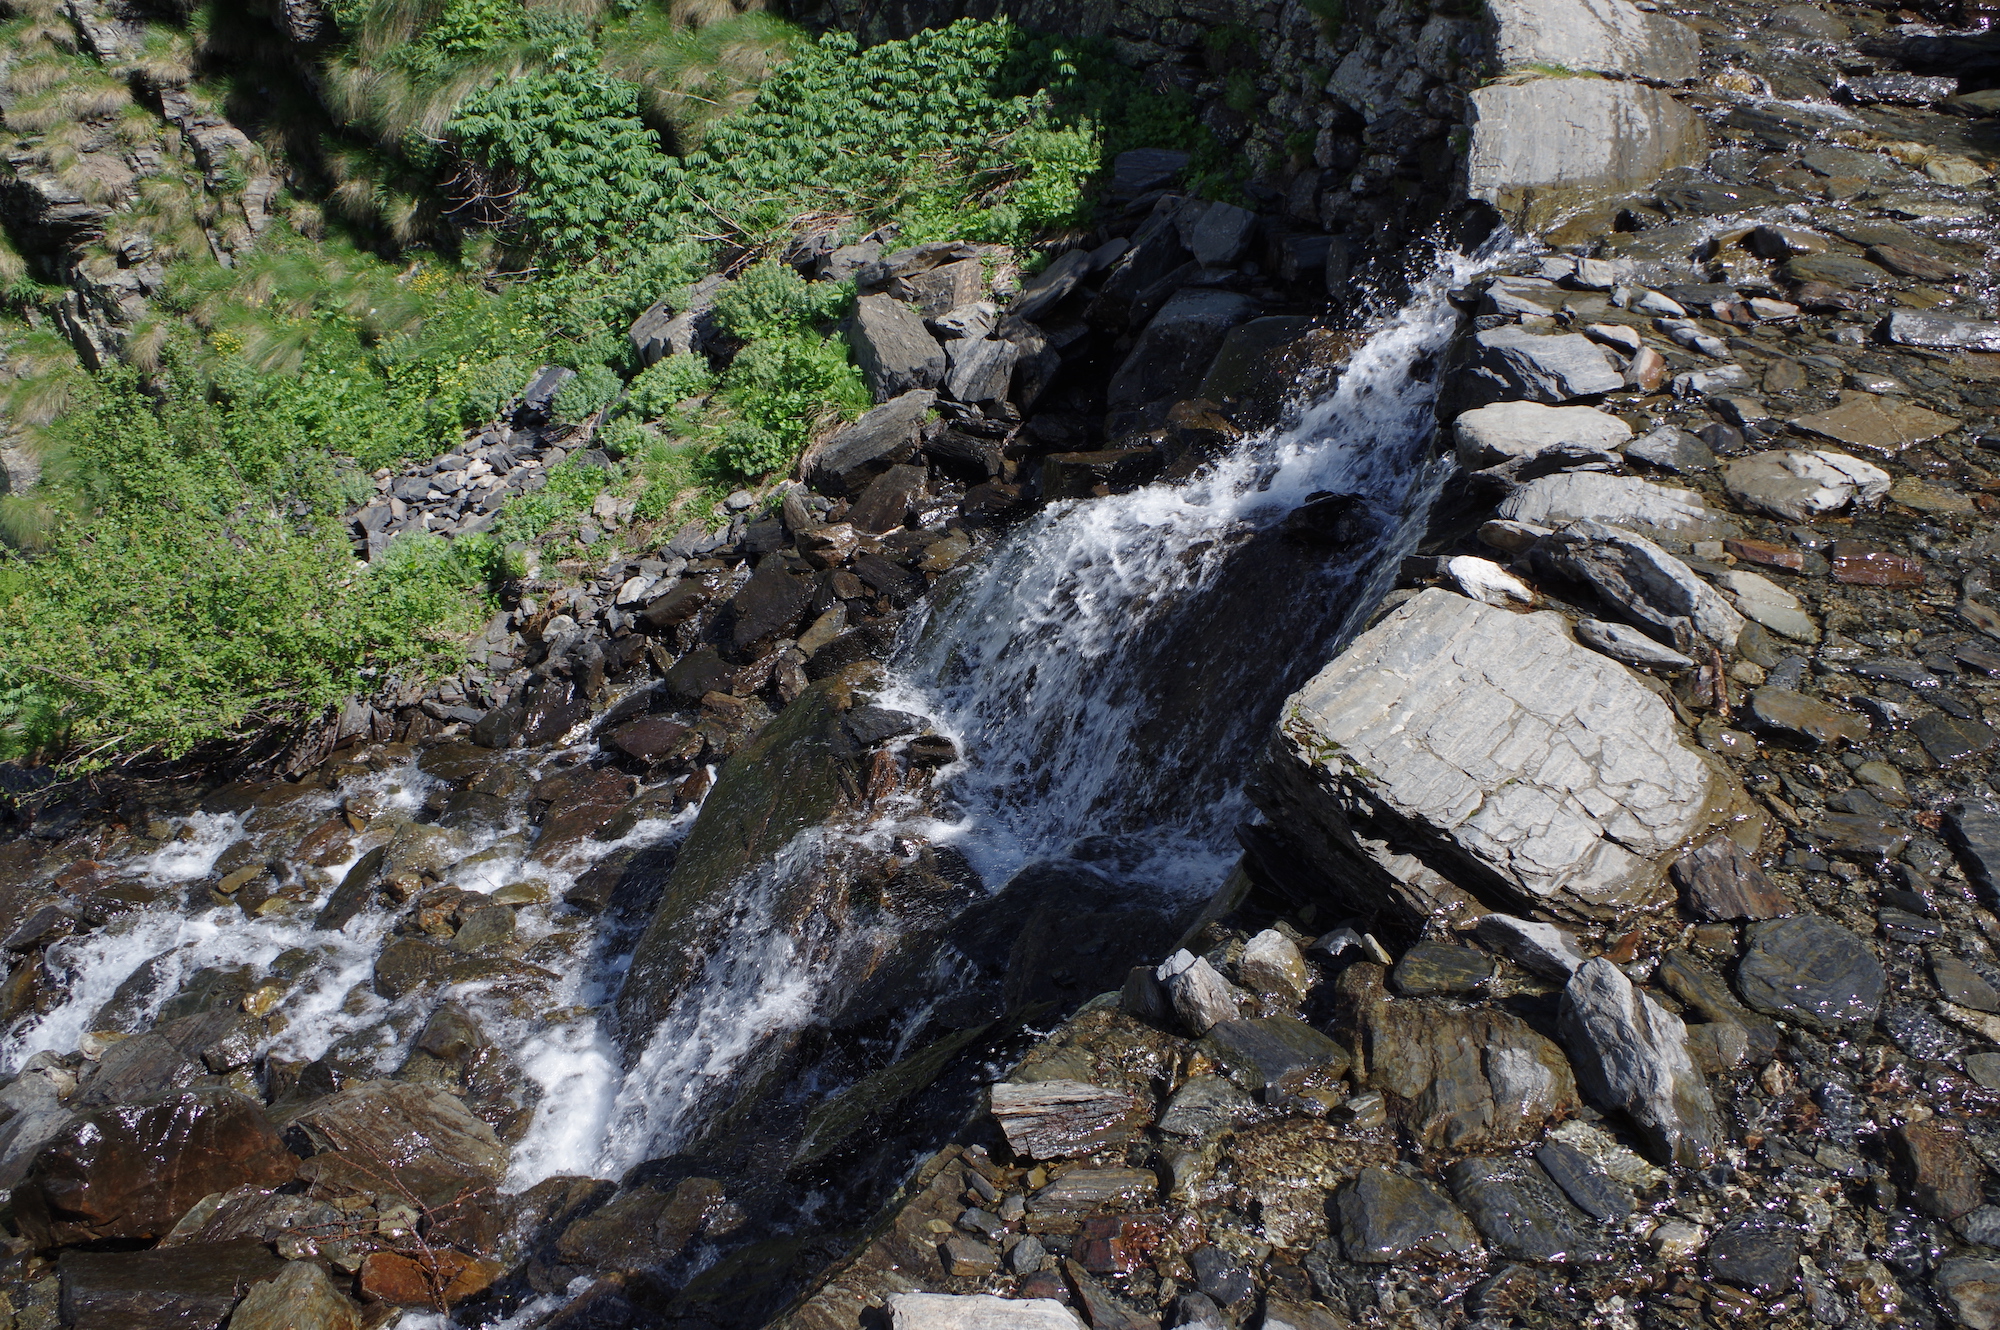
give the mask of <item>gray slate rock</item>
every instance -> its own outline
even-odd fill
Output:
[[[909,305],[886,294],[860,297],[849,327],[856,360],[878,404],[916,391],[937,389],[944,381],[947,365],[945,353],[925,326],[922,317]]]
[[[1571,1201],[1588,1215],[1601,1222],[1618,1222],[1630,1217],[1634,1208],[1633,1198],[1627,1189],[1597,1168],[1583,1153],[1565,1142],[1550,1139],[1542,1143],[1535,1152],[1535,1160]]]
[[[1990,899],[2000,894],[2000,813],[1985,805],[1971,801],[1961,801],[1946,813],[1944,830],[1968,876]]]
[[[1796,1021],[1816,1031],[1841,1031],[1873,1023],[1887,986],[1883,970],[1868,943],[1840,925],[1813,915],[1755,923],[1737,974],[1737,988],[1750,1008],[1778,1019]]]
[[[1557,1025],[1584,1093],[1603,1107],[1627,1113],[1657,1161],[1694,1169],[1712,1164],[1724,1135],[1708,1086],[1688,1054],[1686,1028],[1680,1020],[1641,991],[1611,962],[1598,958],[1585,963],[1566,984]]]
[[[1982,1258],[1957,1258],[1939,1262],[1933,1282],[1940,1299],[1966,1330],[2000,1330],[2000,1261]]]
[[[1566,981],[1585,960],[1569,934],[1553,925],[1495,913],[1483,916],[1476,926],[1475,935],[1481,942],[1501,952],[1525,968],[1544,977]]]
[[[1203,1035],[1220,1022],[1237,1019],[1240,1011],[1239,994],[1208,961],[1181,949],[1162,962],[1155,972],[1155,977],[1165,990],[1170,1004],[1180,1022],[1192,1035]]]
[[[1705,1258],[1711,1275],[1723,1282],[1768,1299],[1791,1290],[1799,1274],[1800,1238],[1771,1219],[1760,1217],[1731,1223],[1717,1232],[1708,1245]]]
[[[1382,827],[1448,877],[1478,879],[1493,889],[1545,908],[1593,915],[1631,909],[1653,900],[1667,868],[1663,857],[1707,827],[1736,795],[1733,781],[1714,760],[1691,745],[1667,705],[1622,667],[1572,642],[1558,614],[1512,614],[1433,588],[1407,602],[1357,640],[1287,702],[1258,800],[1283,835],[1322,849],[1344,868],[1362,858],[1356,828]]]
[[[1191,204],[1183,207],[1176,219],[1182,242],[1198,263],[1205,267],[1226,267],[1234,265],[1247,250],[1256,232],[1258,219],[1254,212],[1227,203],[1213,202],[1205,205]]]
[[[1451,1191],[1479,1231],[1499,1254],[1518,1259],[1544,1261],[1587,1258],[1596,1248],[1586,1235],[1592,1222],[1567,1199],[1535,1161],[1519,1157],[1471,1158],[1456,1161],[1445,1172]]]
[[[1388,1264],[1420,1250],[1438,1256],[1469,1256],[1479,1251],[1478,1235],[1467,1218],[1436,1183],[1379,1166],[1369,1166],[1338,1194],[1335,1205],[1342,1247],[1350,1261],[1368,1264]]]
[[[1138,1105],[1125,1093],[1071,1080],[1060,1079],[1017,1084],[1004,1082],[992,1086],[990,1110],[1015,1154],[1044,1161],[1087,1154],[1113,1141],[1117,1129]]]
[[[1623,449],[1624,455],[1665,471],[1683,475],[1713,469],[1717,463],[1715,455],[1702,440],[1686,431],[1669,426],[1654,430],[1630,443]]]
[[[1009,315],[1024,320],[1036,320],[1074,292],[1091,270],[1092,262],[1090,250],[1073,249],[1057,257],[1048,267],[1025,283],[1008,308]]]
[[[1577,639],[1588,647],[1625,664],[1646,668],[1685,669],[1693,667],[1696,663],[1691,657],[1663,645],[1635,629],[1622,625],[1591,619],[1577,621],[1575,629]]]
[[[1529,482],[1503,500],[1496,511],[1500,518],[1553,528],[1584,519],[1640,530],[1658,529],[1689,535],[1711,531],[1734,531],[1736,524],[1709,511],[1698,493],[1664,486],[1629,477],[1608,476],[1592,472],[1574,472],[1542,477]]]
[[[1462,413],[1453,423],[1457,455],[1461,465],[1476,468],[1492,466],[1517,458],[1533,457],[1565,444],[1578,444],[1597,449],[1616,450],[1631,439],[1631,428],[1616,417],[1589,407],[1553,407],[1530,401],[1497,402]]]
[[[801,471],[809,486],[834,495],[858,495],[875,475],[912,454],[937,394],[920,389],[874,407],[849,426],[809,450],[801,460]]]
[[[1550,404],[1616,391],[1623,386],[1623,377],[1597,345],[1580,334],[1542,335],[1511,325],[1479,332],[1472,340],[1469,376],[1474,394],[1489,402],[1521,399]]]
[[[1745,618],[1682,561],[1645,538],[1586,519],[1552,533],[1535,544],[1529,558],[1538,570],[1587,585],[1636,624],[1653,626],[1672,636],[1676,645],[1686,652],[1702,638],[1732,652]]]
[[[1493,84],[1474,90],[1468,98],[1472,130],[1466,170],[1468,195],[1491,204],[1514,224],[1535,230],[1596,201],[1650,187],[1672,168],[1698,164],[1705,153],[1705,136],[1698,116],[1665,92],[1636,83],[1575,76]]]
[[[894,1293],[887,1300],[891,1330],[1085,1330],[1085,1323],[1072,1309],[1052,1299],[1007,1299],[985,1294]]]
[[[958,401],[977,404],[1003,402],[1008,398],[1015,368],[1021,354],[1021,347],[1015,342],[995,339],[959,339],[945,343],[949,369],[944,381],[947,394]]]
[[[1984,323],[1931,313],[1912,311],[1899,311],[1888,317],[1884,329],[1887,340],[1895,344],[1945,350],[2000,351],[2000,323]]]
[[[1307,1024],[1290,1016],[1277,1016],[1222,1020],[1210,1029],[1202,1042],[1212,1058],[1244,1089],[1262,1096],[1266,1103],[1278,1104],[1317,1084],[1341,1076],[1353,1060],[1347,1050]]]
[[[1732,461],[1724,468],[1724,482],[1732,497],[1749,508],[1793,521],[1806,521],[1856,502],[1868,504],[1887,495],[1891,477],[1873,464],[1828,450],[1787,450],[1762,453]]]

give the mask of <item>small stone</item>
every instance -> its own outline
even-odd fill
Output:
[[[1716,578],[1716,584],[1740,613],[1770,629],[1794,640],[1811,643],[1819,640],[1820,633],[1817,625],[1796,597],[1766,578],[1748,571],[1731,571]]]
[[[1577,1207],[1602,1223],[1618,1222],[1630,1217],[1634,1208],[1633,1198],[1626,1189],[1597,1168],[1583,1153],[1567,1143],[1552,1139],[1543,1142],[1535,1152],[1535,1159],[1549,1176]]]
[[[1688,1055],[1686,1029],[1681,1021],[1640,990],[1612,963],[1601,958],[1584,963],[1565,985],[1557,1024],[1583,1090],[1602,1106],[1627,1112],[1657,1160],[1691,1168],[1712,1164],[1724,1135],[1708,1087]]]
[[[1940,712],[1931,712],[1917,718],[1911,725],[1911,731],[1934,761],[1941,766],[1949,766],[1992,750],[2000,741],[2000,736],[1980,721],[1966,719]]]
[[[1051,1298],[1003,1298],[987,1294],[955,1295],[928,1293],[895,1293],[887,1298],[891,1330],[1086,1330],[1084,1322],[1072,1309]]]
[[[1478,939],[1532,972],[1547,978],[1566,981],[1585,960],[1570,934],[1550,924],[1525,920],[1497,913],[1482,916],[1474,932]]]
[[[979,1277],[995,1272],[999,1266],[998,1256],[990,1245],[978,1239],[965,1235],[954,1235],[940,1244],[940,1255],[947,1274],[957,1277]]]
[[[1696,662],[1690,657],[1661,644],[1634,628],[1592,619],[1583,619],[1575,625],[1576,637],[1582,644],[1623,663],[1644,668],[1685,669],[1694,667]]]
[[[252,1285],[229,1319],[230,1330],[359,1330],[361,1323],[360,1309],[336,1290],[325,1271],[309,1261],[289,1261],[275,1279]]]
[[[1511,1157],[1485,1158],[1473,1157],[1449,1165],[1445,1175],[1454,1196],[1496,1252],[1522,1260],[1553,1261],[1588,1257],[1595,1249],[1586,1235],[1591,1221],[1570,1203],[1534,1160]]]
[[[1977,1258],[1956,1258],[1939,1262],[1934,1281],[1940,1299],[1966,1330],[2000,1330],[2000,1261]]]
[[[1282,995],[1294,1002],[1303,1000],[1310,988],[1314,977],[1298,947],[1288,936],[1274,929],[1266,929],[1251,937],[1246,943],[1236,965],[1238,980],[1247,988],[1258,993]]]
[[[2000,813],[1981,803],[1965,799],[1947,811],[1943,828],[1968,876],[1990,898],[2000,893]]]
[[[1700,1250],[1706,1239],[1706,1233],[1700,1226],[1680,1220],[1667,1220],[1654,1230],[1651,1239],[1654,1250],[1659,1259],[1670,1264],[1688,1261]]]
[[[1875,548],[1859,541],[1841,540],[1831,546],[1831,575],[1834,580],[1846,584],[1891,587],[1921,587],[1924,581],[1923,564],[1915,558]]]
[[[1491,958],[1470,948],[1444,943],[1417,943],[1406,952],[1393,969],[1391,979],[1397,991],[1406,996],[1424,996],[1480,993],[1492,979],[1494,968]]]
[[[1154,974],[1165,990],[1176,1014],[1190,1033],[1200,1037],[1220,1021],[1235,1019],[1240,1010],[1237,992],[1206,960],[1183,949],[1173,954],[1157,968]]]
[[[1807,741],[1814,746],[1828,745],[1842,741],[1859,742],[1869,735],[1869,725],[1864,717],[1783,688],[1767,686],[1753,691],[1750,704],[1750,713],[1761,726]]]
[[[1376,1165],[1364,1169],[1337,1197],[1334,1204],[1342,1247],[1349,1261],[1378,1265],[1398,1261],[1417,1250],[1440,1256],[1472,1255],[1480,1245],[1472,1224],[1443,1191],[1427,1179]]]
[[[1204,1036],[1204,1048],[1245,1090],[1262,1095],[1267,1103],[1275,1103],[1298,1096],[1343,1074],[1352,1060],[1348,1052],[1332,1040],[1294,1017],[1280,1016],[1220,1021]]]
[[[1040,1240],[1033,1235],[1025,1235],[1007,1252],[1006,1263],[1010,1272],[1019,1275],[1034,1273],[1042,1269],[1047,1258],[1046,1250]]]
[[[1455,556],[1445,560],[1442,571],[1446,581],[1462,594],[1489,606],[1504,607],[1510,604],[1532,606],[1537,602],[1533,588],[1491,560],[1469,556]]]
[[[1791,905],[1762,872],[1751,855],[1726,834],[1714,835],[1674,863],[1671,873],[1688,911],[1697,919],[1717,921],[1770,919],[1790,912]]]
[[[1715,455],[1700,438],[1684,430],[1668,426],[1653,430],[1625,447],[1624,455],[1661,470],[1684,475],[1713,469],[1717,463]]]
[[[1127,1133],[1121,1130],[1138,1104],[1125,1093],[1075,1081],[1061,1079],[1018,1084],[1007,1082],[995,1084],[991,1091],[991,1111],[1015,1154],[1028,1158],[1044,1160],[1083,1155],[1120,1143]]]
[[[1746,1003],[1755,1010],[1778,1019],[1797,1021],[1811,1029],[1839,1031],[1868,1024],[1876,1018],[1887,985],[1882,967],[1867,943],[1845,928],[1815,915],[1753,923],[1743,960],[1738,967],[1737,985]]]
[[[1955,1220],[1984,1204],[1984,1167],[1960,1131],[1936,1119],[1900,1125],[1889,1133],[1889,1146],[1915,1205],[1929,1215],[1945,1221]]]
[[[1718,1231],[1708,1245],[1707,1261],[1710,1272],[1719,1280],[1763,1297],[1771,1297],[1790,1290],[1798,1277],[1801,1239],[1767,1219],[1760,1218],[1731,1224]]]

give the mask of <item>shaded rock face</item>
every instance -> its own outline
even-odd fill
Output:
[[[1619,666],[1571,641],[1556,615],[1515,615],[1435,589],[1424,592],[1365,634],[1289,701],[1258,802],[1282,833],[1345,860],[1365,862],[1355,838],[1377,827],[1471,890],[1571,914],[1605,916],[1653,901],[1667,867],[1663,857],[1716,819],[1733,797],[1732,783],[1715,762],[1688,745],[1667,707]]]
[[[72,1326],[116,1326],[123,1330],[220,1330],[249,1288],[280,1273],[285,1264],[262,1243],[252,1240],[140,1252],[64,1252],[60,1261],[62,1322]],[[296,1330],[304,1330],[311,1322],[298,1322]]]
[[[199,1090],[85,1111],[41,1149],[26,1181],[16,1190],[14,1203],[21,1222],[44,1247],[112,1239],[153,1239],[164,1235],[201,1197],[241,1185],[275,1186],[292,1180],[299,1162],[253,1101],[227,1091]]]

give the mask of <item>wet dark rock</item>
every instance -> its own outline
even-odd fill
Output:
[[[1129,1135],[1128,1121],[1139,1106],[1136,1100],[1123,1092],[1068,1080],[1050,1080],[1022,1084],[998,1083],[991,1089],[991,1111],[1013,1151],[1022,1157],[1043,1160],[1090,1154]]]
[[[532,797],[548,804],[530,857],[541,862],[557,861],[577,842],[607,826],[637,792],[638,783],[628,775],[611,768],[579,767],[536,783]]]
[[[1915,1206],[1936,1218],[1951,1222],[1984,1204],[1984,1167],[1959,1128],[1936,1118],[1900,1125],[1889,1134],[1890,1151],[1902,1173],[1898,1181],[1907,1187]]]
[[[1768,686],[1755,689],[1750,700],[1750,713],[1758,725],[1816,746],[1865,740],[1869,733],[1869,725],[1864,717],[1788,689]]]
[[[444,1204],[465,1191],[493,1187],[505,1173],[509,1156],[490,1126],[476,1118],[458,1097],[436,1088],[396,1081],[369,1081],[350,1084],[299,1112],[291,1124],[314,1153],[299,1169],[316,1196],[335,1197],[348,1193],[377,1194],[387,1183],[423,1198],[430,1204]]]
[[[1706,1251],[1707,1268],[1714,1277],[1728,1284],[1766,1298],[1790,1291],[1799,1275],[1800,1241],[1798,1235],[1763,1217],[1726,1225],[1711,1238]]]
[[[1583,1091],[1601,1106],[1626,1112],[1657,1161],[1699,1169],[1714,1161],[1725,1137],[1706,1083],[1688,1055],[1684,1023],[1640,990],[1611,962],[1600,958],[1585,963],[1567,983],[1562,1000],[1558,1026]]]
[[[1350,1261],[1378,1264],[1400,1261],[1418,1250],[1441,1256],[1471,1256],[1479,1250],[1478,1237],[1470,1222],[1442,1189],[1428,1179],[1391,1168],[1368,1167],[1337,1195],[1334,1205],[1343,1250]]]
[[[1958,717],[1942,712],[1930,712],[1918,717],[1910,726],[1911,731],[1934,761],[1941,766],[1948,766],[1989,752],[2000,743],[2000,736],[1982,722]]]
[[[744,873],[769,857],[803,827],[822,823],[839,808],[857,800],[865,784],[859,765],[860,752],[843,725],[843,712],[853,705],[852,681],[844,675],[815,683],[725,764],[679,852],[651,920],[635,949],[632,966],[618,1001],[623,1029],[649,1035],[687,984],[700,974],[716,938],[708,911],[735,891]],[[794,928],[819,905],[821,883],[810,873],[783,880],[773,917],[780,928]]]
[[[42,1247],[115,1239],[155,1239],[167,1233],[189,1208],[206,1195],[244,1185],[271,1187],[290,1181],[299,1164],[255,1102],[229,1091],[199,1090],[159,1096],[133,1104],[90,1109],[80,1114],[41,1149],[25,1182],[14,1193],[15,1212],[22,1229]]]
[[[1960,1257],[1943,1261],[1938,1265],[1935,1280],[1941,1301],[1967,1330],[2000,1330],[2000,1261],[1982,1258]]]
[[[772,639],[793,635],[801,623],[812,599],[813,589],[811,580],[791,572],[782,558],[768,557],[730,601],[730,629],[732,646],[740,653],[756,654],[755,647]]]
[[[1255,1120],[1262,1112],[1253,1099],[1221,1076],[1192,1076],[1169,1100],[1158,1122],[1159,1129],[1167,1134],[1197,1138],[1209,1137],[1242,1121]]]
[[[447,948],[426,938],[412,937],[395,938],[377,956],[373,972],[373,987],[378,994],[392,1002],[437,981],[452,960]]]
[[[97,1073],[79,1098],[82,1105],[124,1103],[187,1086],[204,1072],[198,1057],[182,1050],[160,1034],[148,1032],[114,1043],[100,1058]]]
[[[2000,813],[1982,803],[1962,800],[1946,812],[1944,830],[1968,876],[1991,899],[2000,898]]]
[[[1519,1259],[1545,1261],[1588,1258],[1596,1247],[1587,1236],[1591,1221],[1574,1207],[1534,1160],[1514,1157],[1484,1158],[1476,1157],[1457,1161],[1444,1174],[1455,1198],[1497,1253]]]
[[[1187,395],[1198,387],[1230,330],[1258,314],[1257,302],[1240,293],[1193,287],[1176,293],[1159,309],[1107,386],[1107,401],[1112,410],[1129,409],[1164,398]]]
[[[1027,1209],[1030,1215],[1079,1215],[1106,1208],[1132,1209],[1157,1203],[1160,1179],[1152,1170],[1120,1167],[1074,1169],[1053,1180],[1029,1197]]]
[[[1564,1142],[1551,1139],[1543,1142],[1534,1153],[1535,1160],[1571,1201],[1580,1209],[1600,1222],[1617,1222],[1628,1218],[1634,1210],[1633,1198],[1627,1189],[1600,1170],[1581,1152]]]
[[[659,1266],[679,1254],[698,1236],[724,1234],[741,1224],[742,1214],[730,1204],[720,1184],[708,1178],[689,1178],[680,1182],[669,1191],[643,1186],[622,1195],[570,1224],[557,1241],[556,1250],[565,1263],[594,1269],[633,1272]]]
[[[846,520],[857,531],[876,533],[890,532],[903,527],[911,515],[912,507],[923,495],[928,473],[922,466],[894,465],[876,477],[853,503]]]
[[[1419,943],[1405,952],[1391,972],[1391,981],[1400,995],[1412,997],[1471,994],[1481,992],[1493,977],[1494,967],[1491,957],[1474,949],[1444,943]]]
[[[1517,1017],[1494,1009],[1458,1010],[1430,1000],[1382,997],[1380,968],[1362,962],[1343,972],[1340,983],[1354,1006],[1372,1084],[1388,1092],[1402,1125],[1425,1149],[1468,1148],[1536,1140],[1547,1121],[1573,1114],[1578,1106],[1574,1076],[1560,1049]]]
[[[1745,954],[1738,968],[1737,985],[1749,1007],[1775,1018],[1798,1022],[1813,1030],[1839,1031],[1873,1022],[1887,985],[1882,967],[1865,941],[1843,927],[1814,915],[1757,923],[1750,927]]]
[[[691,760],[699,754],[699,740],[690,726],[664,716],[647,716],[623,724],[605,735],[604,742],[631,757],[649,764]]]
[[[255,1240],[141,1252],[64,1252],[60,1264],[63,1323],[73,1326],[117,1327],[121,1330],[220,1330],[250,1286],[277,1276],[286,1264]]]
[[[1687,910],[1698,919],[1718,921],[1773,918],[1791,911],[1791,905],[1758,867],[1752,854],[1725,834],[1716,834],[1677,861],[1671,871]]]
[[[1741,1053],[1752,1065],[1762,1066],[1774,1056],[1779,1042],[1779,1032],[1772,1021],[1741,1006],[1721,976],[1699,963],[1689,952],[1676,949],[1663,954],[1653,977],[1668,992],[1711,1025],[1734,1027],[1742,1032]],[[1719,1030],[1711,1032],[1706,1024],[1689,1026],[1690,1052],[1699,1052],[1700,1041],[1737,1043],[1736,1036]],[[1736,1064],[1728,1060],[1713,1070],[1727,1070]]]
[[[1313,1090],[1330,1088],[1352,1063],[1348,1051],[1323,1034],[1295,1018],[1279,1015],[1222,1021],[1208,1031],[1203,1046],[1237,1084],[1274,1104],[1296,1099]]]

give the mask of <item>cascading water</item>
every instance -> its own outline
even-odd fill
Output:
[[[940,801],[888,800],[864,826],[808,829],[743,884],[711,922],[712,959],[626,1066],[606,1016],[634,944],[629,920],[583,920],[559,910],[521,912],[521,950],[548,978],[529,1000],[503,983],[455,983],[451,992],[537,1088],[542,1107],[513,1149],[508,1191],[566,1172],[609,1177],[695,1141],[765,1049],[823,1019],[846,955],[882,944],[820,919],[788,932],[773,921],[766,881],[854,850],[892,855],[920,840],[955,845],[993,891],[1038,859],[1084,860],[1143,907],[1168,917],[1219,883],[1233,855],[1232,832],[1248,811],[1243,786],[1282,701],[1352,630],[1418,534],[1441,471],[1431,458],[1433,390],[1427,374],[1456,322],[1444,294],[1491,260],[1449,256],[1357,347],[1331,393],[1293,406],[1280,427],[1244,442],[1196,476],[1103,499],[1055,504],[1005,539],[906,627],[878,704],[921,714],[959,742],[962,760],[939,776]],[[370,987],[372,964],[403,908],[370,904],[338,931],[312,927],[319,900],[265,916],[186,898],[232,842],[262,835],[254,814],[195,814],[175,821],[175,836],[122,868],[168,890],[155,902],[49,949],[49,964],[70,978],[60,1002],[19,1022],[0,1043],[7,1071],[41,1050],[72,1050],[142,966],[157,977],[150,997],[127,990],[123,1026],[143,1031],[181,980],[203,966],[287,967],[293,977],[263,1051],[303,1060],[335,1052],[380,1076],[394,1073],[438,993],[384,999]],[[462,834],[447,884],[482,891],[539,878],[556,898],[595,861],[622,848],[667,848],[685,835],[696,810],[639,823],[614,843],[586,841],[560,864],[536,863],[520,825]],[[420,810],[434,782],[405,762],[300,802],[299,813],[325,819],[359,796],[406,820]],[[1287,538],[1285,519],[1321,491],[1360,496],[1374,533],[1341,553]],[[939,1002],[996,958],[961,956],[942,948],[919,981]],[[930,1016],[927,998],[900,1014],[886,1055],[899,1057]],[[794,1096],[840,1089],[842,1077],[810,1068],[788,1086]],[[532,757],[529,778],[591,757],[589,746]],[[360,855],[327,866],[328,890]],[[529,1324],[525,1308],[503,1324]]]

